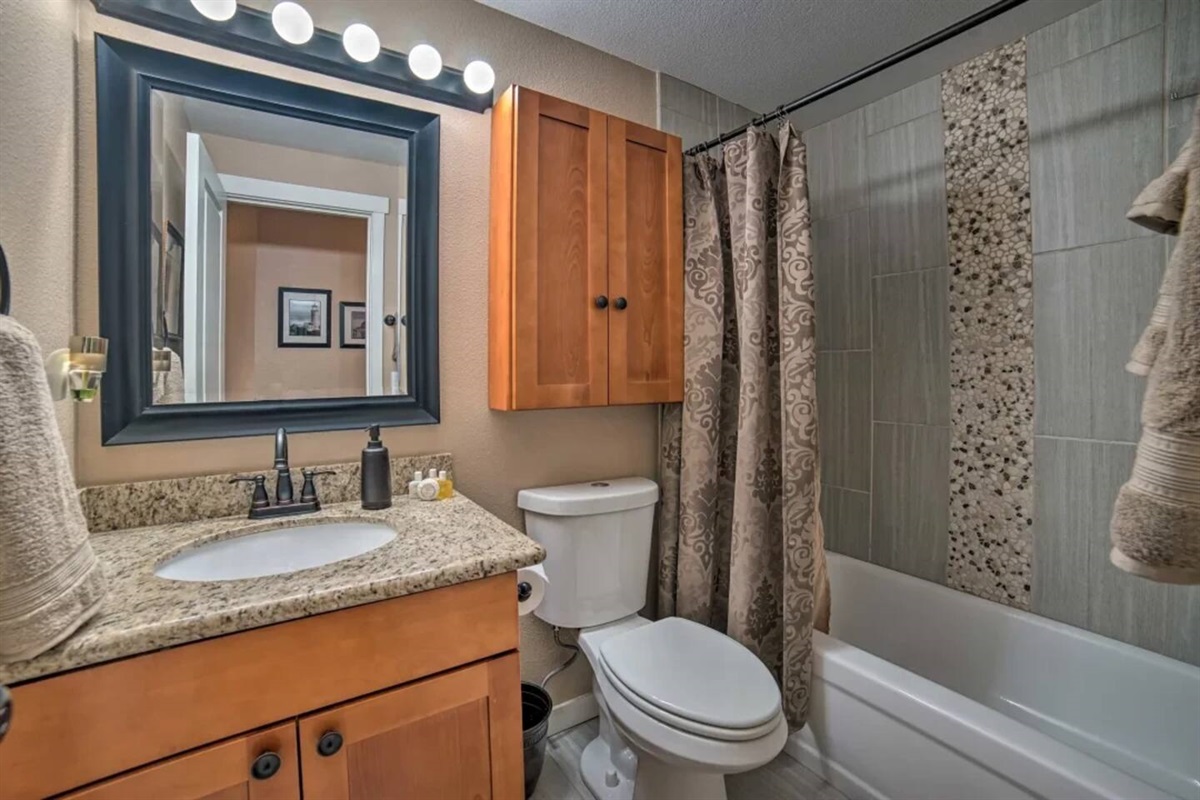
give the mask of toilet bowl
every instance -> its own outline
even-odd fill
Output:
[[[720,800],[725,797],[724,776],[765,765],[781,752],[788,736],[777,687],[769,672],[749,651],[725,635],[678,617],[653,622],[636,616],[580,632],[580,645],[594,670],[594,689],[601,711],[601,735],[586,748],[580,771],[590,790],[601,800],[685,800]]]
[[[658,497],[657,485],[643,478],[622,479],[520,491],[517,504],[526,511],[527,533],[545,547],[548,584],[542,603],[533,613],[552,625],[580,628],[579,643],[594,672],[593,690],[600,709],[600,733],[583,751],[580,768],[585,784],[599,800],[725,800],[724,775],[761,767],[781,753],[788,735],[778,687],[768,669],[745,647],[722,633],[676,616],[653,622],[636,614],[645,603],[653,509]]]

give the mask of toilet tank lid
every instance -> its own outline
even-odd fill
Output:
[[[657,484],[649,479],[637,477],[629,477],[521,490],[518,494],[518,506],[523,509],[543,514],[559,516],[580,516],[623,511],[652,505],[658,501],[659,492]]]

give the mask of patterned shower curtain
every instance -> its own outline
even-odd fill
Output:
[[[775,137],[758,128],[724,146],[723,163],[707,155],[687,159],[684,166],[685,264],[685,402],[663,409],[660,474],[665,496],[660,511],[659,614],[687,617],[725,632],[757,654],[780,680],[785,713],[792,727],[803,726],[809,706],[813,627],[828,628],[828,594],[819,507],[814,299],[805,147],[790,124]]]

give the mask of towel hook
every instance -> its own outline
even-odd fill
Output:
[[[9,271],[7,261],[2,246],[0,246],[0,314],[6,315],[10,314],[11,304],[11,285]]]

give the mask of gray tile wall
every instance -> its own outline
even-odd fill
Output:
[[[872,313],[874,273],[871,255],[871,218],[866,107],[802,133],[808,148],[810,208],[812,212],[814,268],[816,274],[818,370],[817,374],[822,476],[822,516],[828,549],[866,560],[872,558],[872,453],[873,443],[872,374],[874,367]]]
[[[803,133],[808,149],[818,312],[818,380],[823,491],[822,508],[828,548],[944,583],[948,525],[949,397],[948,357],[947,234],[940,77],[934,77]]]
[[[693,85],[663,73],[658,73],[660,129],[680,136],[685,149],[750,121],[753,111]]]
[[[1188,136],[1200,81],[1200,0],[1104,0],[1028,36],[1028,79],[1034,245],[1035,397],[1033,608],[1038,613],[1200,665],[1200,589],[1158,585],[1126,574],[1108,564],[1108,520],[1118,486],[1126,479],[1137,439],[1144,382],[1123,371],[1125,362],[1152,308],[1170,244],[1127,221],[1124,216],[1133,197],[1160,172]],[[829,549],[944,583],[948,535],[949,411],[946,209],[939,75],[806,132],[818,308],[818,377],[823,485],[821,505]]]
[[[1146,383],[1123,368],[1152,310],[1170,246],[1164,238],[1123,219],[1132,200],[1173,158],[1190,128],[1190,112],[1200,88],[1200,0],[1105,0],[1028,36],[1028,81],[1033,225],[1036,398],[1034,431],[1035,493],[1032,601],[1033,611],[1193,663],[1200,663],[1200,588],[1161,585],[1129,575],[1109,564],[1109,519],[1118,489],[1128,477],[1140,431],[1140,406]]]

